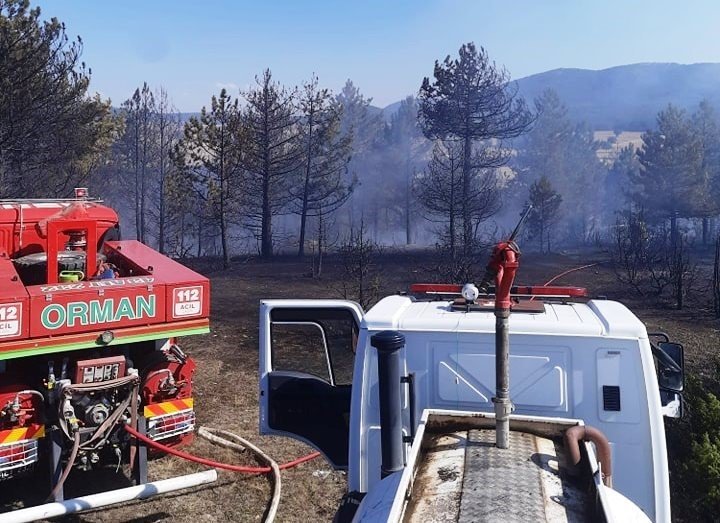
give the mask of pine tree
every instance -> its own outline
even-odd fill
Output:
[[[709,219],[720,212],[720,153],[720,130],[718,126],[718,117],[708,100],[703,100],[691,119],[691,130],[698,147],[697,171],[698,183],[696,194],[694,198],[696,209],[696,215],[702,219],[702,242],[704,246],[708,243],[709,227]]]
[[[274,216],[288,212],[288,204],[292,197],[289,189],[297,183],[296,176],[302,163],[302,148],[300,142],[294,103],[295,93],[286,89],[273,80],[271,72],[268,68],[261,77],[256,77],[257,86],[244,94],[247,105],[246,121],[249,133],[249,145],[245,165],[248,172],[248,178],[245,190],[247,206],[246,215],[250,226],[259,232],[261,257],[270,258],[273,254],[273,237],[272,220]]]
[[[81,60],[82,42],[79,37],[71,41],[66,34],[64,24],[55,18],[43,19],[39,8],[30,8],[28,0],[0,0],[0,191],[6,197],[46,197],[69,196],[74,186],[91,182],[91,175],[99,169],[120,125],[112,116],[109,101],[102,101],[99,96],[88,97],[90,71]]]
[[[458,59],[446,58],[442,63],[435,61],[434,82],[426,77],[421,85],[419,118],[424,134],[431,139],[455,140],[461,143],[463,152],[462,169],[462,191],[469,195],[474,173],[503,166],[510,156],[510,149],[503,146],[503,141],[524,134],[531,126],[533,118],[523,99],[517,96],[517,86],[509,82],[509,74],[489,60],[488,54],[483,48],[477,49],[472,42],[461,46]],[[478,217],[472,214],[473,201],[466,197],[462,204],[461,212],[463,243],[466,255],[471,250]]]
[[[247,133],[241,117],[238,100],[231,97],[223,88],[218,96],[212,96],[210,111],[203,107],[199,117],[193,117],[185,124],[184,137],[177,145],[173,154],[179,168],[191,178],[194,190],[202,199],[210,210],[214,225],[219,229],[223,262],[225,268],[230,266],[230,257],[229,232],[233,218],[239,213],[238,204],[244,188],[243,179],[243,162],[247,144]],[[203,239],[199,231],[198,236],[198,249]]]
[[[318,88],[318,78],[314,76],[309,83],[305,84],[299,98],[300,120],[299,126],[300,132],[299,138],[303,151],[300,183],[290,189],[294,211],[300,216],[300,230],[298,255],[303,257],[304,253],[307,221],[309,217],[322,217],[335,211],[346,202],[352,191],[352,186],[346,183],[345,176],[350,158],[351,135],[341,135],[340,130],[342,108],[334,99],[329,90]]]
[[[421,170],[431,148],[432,143],[424,138],[417,119],[418,109],[417,101],[414,97],[410,96],[402,100],[385,129],[383,143],[383,155],[386,161],[383,169],[392,176],[384,176],[385,184],[379,185],[384,193],[385,207],[395,210],[400,217],[402,225],[405,230],[405,241],[408,245],[413,242],[412,233],[413,220],[412,216],[416,208],[415,196],[412,189],[413,179],[417,172]]]
[[[153,183],[155,162],[157,161],[155,124],[156,106],[154,94],[146,82],[142,87],[137,88],[131,98],[125,101],[121,106],[122,114],[125,119],[125,133],[121,140],[121,148],[125,155],[125,163],[132,173],[132,178],[124,178],[126,182],[126,188],[133,196],[132,201],[134,208],[136,238],[143,243],[147,243],[146,236],[148,229],[146,222],[148,209],[147,207],[148,189]]]
[[[349,199],[345,226],[349,229],[354,229],[359,220],[363,220],[367,229],[367,218],[366,213],[372,213],[373,233],[377,235],[379,212],[381,203],[375,198],[376,194],[374,190],[381,178],[378,166],[376,144],[378,136],[383,127],[380,114],[373,114],[369,108],[373,98],[366,98],[349,78],[336,98],[342,109],[342,114],[340,130],[342,136],[349,136],[351,141],[352,157],[349,163],[346,182],[354,184],[355,188]]]
[[[526,135],[521,146],[521,156],[518,167],[523,181],[528,186],[543,176],[554,178],[561,177],[565,169],[567,157],[567,149],[573,130],[573,125],[567,115],[567,109],[554,90],[547,89],[534,101],[537,114],[537,119],[531,132]]]
[[[468,211],[473,220],[471,224],[473,237],[477,227],[485,220],[496,213],[500,208],[499,181],[495,172],[489,169],[475,170],[469,180],[463,176],[463,163],[466,157],[462,142],[452,141],[437,141],[433,150],[432,158],[425,171],[416,178],[415,189],[419,201],[425,210],[429,220],[446,224],[445,242],[453,259],[457,253],[459,245],[458,238],[464,239],[464,213]]]
[[[637,186],[633,196],[639,206],[646,209],[658,219],[670,221],[671,243],[675,246],[678,238],[677,221],[678,217],[691,217],[695,215],[695,197],[702,181],[698,175],[699,149],[685,112],[669,104],[657,117],[658,129],[642,134],[643,146],[637,154],[641,167],[631,180]]]
[[[170,199],[176,197],[187,198],[189,195],[169,195],[169,180],[173,175],[174,166],[172,160],[172,150],[181,136],[182,128],[180,117],[170,101],[166,91],[161,87],[156,97],[157,101],[156,123],[157,141],[157,186],[154,193],[152,213],[155,219],[158,250],[162,253],[166,253],[168,234],[174,223],[175,216],[170,212],[171,206]]]
[[[606,170],[597,156],[597,147],[592,131],[583,124],[575,124],[567,117],[567,110],[555,91],[545,90],[535,101],[537,119],[533,128],[518,145],[517,154],[513,166],[518,174],[517,183],[524,190],[529,190],[530,186],[544,176],[561,194],[566,217],[564,224],[567,238],[576,242],[585,242],[593,229],[599,225],[604,210],[602,192]],[[596,198],[588,198],[588,194],[595,194]]]
[[[533,206],[528,216],[527,229],[530,236],[539,240],[539,244],[541,252],[551,252],[551,239],[552,229],[558,218],[558,213],[562,200],[561,196],[552,186],[549,179],[543,175],[530,186],[528,204]]]

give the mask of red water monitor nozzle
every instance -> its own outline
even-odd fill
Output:
[[[478,286],[481,292],[487,292],[491,284],[495,283],[495,310],[509,310],[512,304],[510,294],[519,263],[520,250],[515,241],[523,223],[531,210],[532,206],[528,206],[522,215],[517,225],[508,239],[500,242],[494,247],[482,281]]]

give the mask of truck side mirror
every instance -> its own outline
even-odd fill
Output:
[[[658,381],[660,388],[674,392],[682,392],[684,387],[684,351],[683,346],[677,343],[669,342],[659,342],[653,352],[657,360],[658,370]]]

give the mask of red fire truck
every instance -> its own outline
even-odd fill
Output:
[[[65,479],[74,471],[129,464],[136,483],[146,483],[147,450],[123,429],[128,426],[171,448],[187,442],[195,427],[192,384],[195,363],[176,344],[177,337],[204,333],[209,331],[209,283],[206,278],[136,240],[121,240],[118,213],[98,201],[88,198],[86,189],[78,189],[74,200],[0,200],[0,481],[7,482],[31,473],[51,477],[46,487],[49,501],[63,501]]]

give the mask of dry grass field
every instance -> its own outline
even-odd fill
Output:
[[[309,264],[293,258],[264,263],[254,260],[236,263],[229,271],[220,271],[207,264],[197,267],[212,278],[212,330],[210,334],[182,340],[182,347],[197,360],[198,369],[195,380],[196,409],[199,425],[227,429],[251,440],[281,463],[311,452],[310,448],[291,439],[258,436],[258,363],[257,344],[258,302],[264,298],[338,298],[336,284],[342,276],[338,264],[329,258],[323,280],[308,278]],[[649,330],[663,330],[685,344],[687,365],[692,373],[705,374],[715,369],[715,355],[720,339],[717,326],[710,313],[697,304],[689,311],[674,311],[637,298],[618,285],[601,252],[582,255],[523,256],[518,283],[543,283],[563,270],[588,263],[599,262],[598,266],[568,275],[556,283],[588,286],[591,293],[626,302],[647,324]],[[158,521],[188,522],[237,521],[246,522],[261,521],[272,491],[267,477],[220,472],[218,481],[210,486],[113,508],[70,517],[67,521],[82,522],[123,521],[148,523]],[[334,471],[320,458],[282,473],[282,499],[277,520],[284,522],[330,521],[345,488],[345,474]],[[380,264],[385,294],[404,289],[414,281],[432,281],[431,262],[425,253],[387,255]],[[106,474],[73,473],[68,488],[70,495],[82,494],[102,483],[123,486],[112,470]],[[150,462],[151,479],[159,479],[203,469],[170,456]],[[244,464],[255,464],[251,457],[215,447],[203,440],[196,439],[189,451],[218,460]],[[21,490],[26,502],[40,502],[45,488],[26,482],[0,493],[3,498]]]

